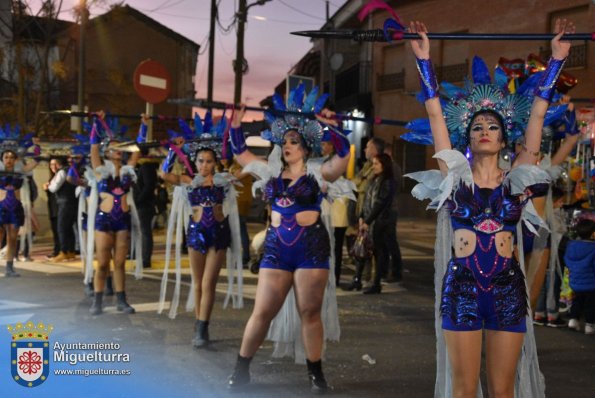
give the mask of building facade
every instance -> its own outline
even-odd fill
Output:
[[[85,33],[85,105],[90,111],[102,109],[115,114],[139,114],[145,111],[145,103],[135,92],[133,84],[133,74],[139,63],[150,58],[159,62],[165,66],[172,78],[170,98],[194,98],[195,94],[194,82],[197,65],[199,45],[161,24],[128,5],[114,7],[108,12],[91,19],[88,23]],[[63,104],[67,107],[77,103],[77,80],[79,52],[79,33],[80,25],[76,25],[59,41],[69,78],[65,79],[61,90]],[[191,113],[191,107],[170,104],[163,102],[154,106],[154,114],[188,117]],[[164,134],[165,129],[162,123],[156,123],[154,130],[158,133]],[[133,120],[131,124],[138,125],[138,120]]]

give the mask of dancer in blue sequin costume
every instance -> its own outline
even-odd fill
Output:
[[[264,254],[260,267],[254,309],[246,326],[234,373],[230,377],[228,387],[236,389],[250,382],[249,367],[250,361],[267,335],[278,344],[288,345],[288,350],[293,350],[294,341],[302,337],[303,346],[301,355],[305,355],[312,392],[324,392],[329,388],[322,372],[321,360],[324,338],[338,339],[338,318],[333,329],[328,327],[336,316],[336,300],[329,306],[330,298],[326,294],[334,295],[335,284],[334,273],[329,273],[330,242],[327,230],[321,221],[322,187],[326,186],[325,181],[336,181],[345,170],[349,159],[349,142],[333,118],[333,112],[321,109],[326,97],[317,100],[317,89],[312,90],[304,101],[304,90],[301,86],[289,94],[288,109],[319,113],[318,122],[293,115],[270,117],[271,127],[263,136],[276,144],[267,162],[248,151],[241,128],[243,109],[235,113],[230,134],[232,149],[238,162],[244,167],[244,171],[253,173],[262,179],[252,187],[262,189],[265,199],[271,206],[271,222],[266,235]],[[323,129],[319,121],[328,125],[336,153],[329,161],[318,164],[318,174],[308,158],[319,152]],[[274,99],[277,109],[286,109],[283,101],[277,94]],[[297,311],[295,317],[302,321],[294,326],[290,319],[294,319],[294,313],[285,311],[281,307]],[[285,316],[275,318],[280,309]],[[293,286],[295,294],[288,294]],[[280,354],[293,354],[293,351]],[[329,309],[334,315],[328,314]]]
[[[174,234],[173,222],[177,220],[176,241],[180,241],[181,227],[185,229],[192,279],[192,289],[188,301],[188,309],[194,308],[195,320],[195,334],[192,340],[193,347],[201,348],[209,345],[209,324],[215,300],[216,288],[221,268],[227,260],[228,284],[228,295],[224,302],[224,308],[231,297],[235,308],[242,308],[242,276],[241,245],[239,233],[239,218],[236,199],[237,193],[232,183],[234,179],[230,174],[217,172],[218,160],[223,132],[228,120],[224,118],[214,127],[210,112],[205,115],[204,124],[196,114],[194,130],[180,120],[181,128],[187,133],[172,139],[168,156],[162,167],[164,181],[176,185],[168,227],[168,243]],[[159,312],[163,309],[169,261],[169,249],[167,250]],[[178,281],[170,309],[170,317],[174,317],[177,309],[180,289]],[[173,173],[174,162],[176,158],[186,167],[182,174]],[[180,276],[180,247],[179,242],[176,246],[176,270]]]
[[[436,282],[439,287],[436,322],[438,346],[436,396],[481,397],[479,381],[483,333],[485,329],[487,373],[489,395],[506,397],[521,396],[539,397],[544,395],[543,377],[538,368],[533,335],[530,321],[523,272],[513,254],[513,244],[520,219],[542,224],[530,201],[534,192],[546,186],[550,177],[535,165],[540,148],[542,128],[555,83],[569,51],[570,42],[560,42],[561,34],[574,32],[573,24],[564,20],[556,22],[556,36],[552,41],[552,56],[547,69],[538,78],[532,105],[522,89],[514,95],[508,94],[504,84],[491,84],[489,73],[483,61],[474,60],[472,81],[463,90],[443,82],[442,88],[451,99],[443,108],[430,59],[430,45],[423,22],[411,22],[409,31],[419,33],[422,39],[410,41],[417,60],[424,103],[429,116],[429,123],[440,171],[415,173],[408,175],[420,182],[412,192],[418,199],[432,198],[431,207],[440,209],[436,248]],[[499,153],[524,132],[525,144],[509,171],[500,168]],[[470,161],[454,148],[470,152]]]
[[[116,136],[105,120],[103,112],[98,112],[90,136],[91,151],[90,155],[91,165],[95,173],[89,207],[88,230],[89,240],[93,239],[89,230],[93,229],[97,266],[93,280],[93,284],[95,292],[90,310],[91,314],[96,315],[103,313],[103,295],[105,284],[110,268],[110,264],[113,258],[114,268],[113,276],[117,300],[117,311],[129,314],[135,313],[135,309],[127,303],[125,289],[125,265],[130,245],[130,234],[132,223],[133,200],[130,192],[136,180],[134,169],[140,153],[138,151],[131,154],[126,165],[123,159],[123,152],[117,149],[113,144],[117,144]],[[146,118],[142,118],[138,142],[146,141]],[[100,135],[101,130],[112,139],[103,140],[107,146],[102,157],[101,149],[102,139]],[[87,264],[87,277],[92,271],[91,265]],[[93,218],[91,207],[97,208]],[[87,257],[92,256],[93,250],[88,250]],[[141,253],[138,246],[135,253]]]
[[[30,211],[30,204],[28,187],[22,194],[20,189],[25,188],[26,177],[37,165],[37,157],[40,153],[40,146],[33,143],[32,133],[21,138],[18,126],[13,131],[8,125],[4,128],[0,128],[0,242],[6,236],[7,248],[5,277],[17,277],[21,275],[14,270],[14,260],[19,230],[25,223],[29,223],[28,231],[31,231],[29,215]],[[19,155],[31,155],[24,164]],[[26,153],[29,147],[33,149],[31,153]],[[28,204],[29,209],[25,208]]]

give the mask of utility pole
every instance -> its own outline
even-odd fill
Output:
[[[85,29],[87,24],[89,13],[87,7],[86,0],[80,0],[80,18],[79,47],[78,89],[77,94],[77,104],[79,112],[84,112],[84,94],[85,72],[86,65],[85,60]],[[83,133],[83,119],[79,117],[78,130],[79,135]]]
[[[209,39],[209,49],[208,72],[208,78],[207,101],[211,103],[213,96],[213,91],[214,69],[214,61],[215,39],[215,20],[218,12],[217,7],[216,0],[211,0],[210,32]]]
[[[236,49],[236,58],[234,62],[235,80],[234,99],[234,103],[237,104],[241,103],[242,79],[243,75],[247,70],[247,64],[244,68],[244,35],[245,23],[247,20],[248,9],[255,5],[263,5],[272,0],[259,0],[247,6],[247,0],[239,0],[239,7],[236,16],[238,20],[237,40]]]
[[[244,70],[244,35],[245,23],[247,19],[247,0],[239,0],[239,9],[237,14],[238,22],[237,40],[236,49],[236,57],[234,65],[235,76],[234,99],[234,104],[241,104],[242,81]]]

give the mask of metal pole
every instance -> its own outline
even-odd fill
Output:
[[[145,113],[149,116],[149,120],[147,122],[147,141],[151,141],[153,137],[153,121],[154,105],[150,103],[147,102],[146,105]]]
[[[238,26],[236,50],[236,58],[234,66],[235,74],[234,103],[238,104],[242,102],[241,99],[242,83],[244,59],[244,31],[247,14],[247,0],[239,0],[239,9],[237,14],[238,20]]]
[[[79,59],[77,103],[79,113],[84,111],[84,92],[85,70],[85,31],[88,15],[86,0],[81,0],[80,4],[81,10],[81,19],[79,37]],[[83,128],[82,117],[78,122],[78,133],[83,134]]]
[[[214,67],[215,36],[215,19],[217,16],[217,7],[216,0],[211,0],[210,32],[209,37],[209,49],[208,72],[208,82],[207,97],[208,101],[212,101],[213,93]]]

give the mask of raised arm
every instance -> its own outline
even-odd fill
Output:
[[[326,162],[321,167],[321,173],[324,179],[330,182],[333,182],[343,175],[347,167],[350,156],[350,143],[340,127],[338,122],[335,117],[335,113],[325,108],[316,116],[318,120],[329,128],[330,137],[336,153]]]
[[[100,151],[101,138],[99,134],[98,128],[99,118],[104,118],[104,113],[105,112],[101,111],[96,114],[96,118],[93,122],[92,128],[90,134],[90,145],[91,143],[90,155],[91,165],[94,170],[98,167],[102,165],[102,161]]]
[[[266,162],[266,161],[258,157],[248,150],[246,145],[245,138],[241,125],[241,122],[245,114],[245,106],[243,103],[240,109],[234,111],[229,134],[230,135],[231,149],[238,163],[243,167],[254,160],[259,161]]]
[[[410,22],[410,33],[417,33],[421,36],[422,40],[410,40],[410,44],[416,58],[416,63],[419,74],[422,93],[425,99],[425,105],[429,119],[436,153],[446,149],[451,149],[452,147],[439,98],[438,84],[430,58],[430,43],[427,34],[427,28],[424,23],[418,21]],[[444,175],[447,170],[447,166],[443,161],[439,160],[439,167]]]
[[[165,181],[172,184],[177,185],[181,184],[181,176],[177,174],[172,173],[175,162],[177,156],[177,152],[181,151],[182,146],[184,145],[184,141],[183,137],[178,137],[173,139],[170,143],[170,147],[167,155],[160,169],[159,176]]]
[[[41,148],[39,144],[39,138],[33,137],[35,138],[32,138],[33,145],[30,147],[33,149],[33,153],[29,153],[34,156],[33,157],[29,159],[25,165],[24,164],[23,171],[26,173],[32,171],[38,164],[38,157],[40,156],[41,152]]]
[[[516,159],[514,166],[522,164],[533,164],[537,163],[541,143],[543,123],[550,102],[555,91],[555,86],[564,63],[568,56],[571,44],[569,41],[561,41],[560,39],[564,33],[575,33],[575,27],[573,23],[564,19],[557,19],[555,25],[554,33],[558,34],[551,40],[551,48],[552,54],[547,67],[538,83],[534,93],[535,95],[528,124],[525,135],[525,143],[521,152]]]
[[[148,126],[148,121],[150,120],[148,115],[143,113],[141,116],[141,122],[139,127],[139,131],[136,140],[137,144],[141,144],[146,142],[147,138]],[[140,158],[141,154],[140,150],[132,153],[129,158],[127,164],[135,168]]]
[[[566,134],[564,141],[551,159],[551,165],[554,166],[560,165],[569,155],[577,143],[580,136],[580,131],[576,122],[576,116],[573,104],[568,102],[568,96],[563,96],[563,101],[560,103],[568,103],[568,108],[564,117],[564,123]]]

